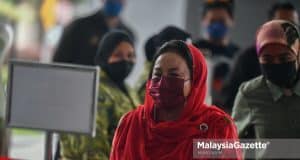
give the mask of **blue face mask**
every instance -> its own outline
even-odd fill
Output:
[[[119,1],[121,0],[106,0],[105,4],[104,5],[104,12],[106,16],[114,17],[119,16],[123,8],[123,4]]]
[[[207,31],[208,35],[209,33],[209,37],[215,40],[218,40],[224,38],[228,31],[228,27],[222,22],[212,22],[209,26],[208,24]]]

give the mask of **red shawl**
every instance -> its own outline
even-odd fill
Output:
[[[151,115],[154,104],[149,92],[149,81],[148,81],[144,105],[140,106],[135,110],[126,114],[122,119],[115,133],[111,153],[110,160],[188,160],[193,159],[193,139],[208,139],[238,139],[236,128],[231,118],[225,113],[216,107],[204,104],[206,93],[207,66],[202,53],[192,45],[188,45],[193,59],[193,74],[192,89],[182,114],[177,121],[155,123]],[[207,130],[200,129],[200,124],[205,124],[208,126]]]

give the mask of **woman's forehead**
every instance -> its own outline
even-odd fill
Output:
[[[114,48],[117,49],[121,49],[119,50],[125,49],[132,50],[133,52],[134,48],[129,42],[124,41],[120,43]]]
[[[180,68],[187,67],[187,65],[184,59],[184,58],[177,54],[172,52],[168,52],[166,53],[165,53],[161,55],[157,58],[155,62],[155,66],[171,68],[177,67]]]

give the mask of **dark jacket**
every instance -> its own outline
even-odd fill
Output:
[[[85,65],[94,65],[94,58],[97,50],[98,44],[101,39],[103,35],[109,31],[109,29],[105,22],[105,16],[101,10],[90,16],[78,19],[73,22],[67,27],[66,27],[56,50],[53,60],[55,62],[69,63]],[[124,31],[128,33],[134,40],[134,36],[131,30],[121,22],[119,26],[116,28]]]
[[[244,82],[252,79],[260,75],[261,75],[260,67],[257,56],[255,46],[251,46],[244,51],[239,55],[235,61],[232,71],[226,81],[222,90],[223,95],[225,96],[224,105],[226,108],[226,110],[231,111],[233,104],[235,98],[238,91],[239,86]]]
[[[231,68],[231,64],[232,64],[234,59],[237,55],[239,50],[239,48],[236,44],[232,43],[230,43],[227,45],[219,45],[215,44],[203,39],[194,42],[195,46],[200,49],[209,61],[211,77],[210,84],[211,82],[210,91],[210,92],[212,100],[212,104],[219,106],[222,106],[224,98],[221,92],[225,81],[227,78],[230,72]]]
[[[212,56],[222,56],[230,58],[233,58],[237,53],[239,49],[239,48],[236,44],[232,43],[230,43],[226,46],[220,46],[212,43],[206,40],[202,39],[195,41],[194,44],[197,48],[201,49],[208,50],[211,52]]]

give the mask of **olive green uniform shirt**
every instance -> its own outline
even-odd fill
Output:
[[[151,67],[151,63],[147,61],[144,66],[144,69],[140,77],[139,78],[137,85],[138,97],[141,102],[144,102],[145,95],[146,89],[146,85],[149,75],[149,74]]]
[[[4,144],[4,135],[5,131],[4,126],[5,110],[5,102],[4,89],[2,81],[0,83],[0,154],[1,156],[1,151],[2,151],[4,147],[3,144],[4,146],[3,142]]]
[[[109,79],[105,73],[101,72],[100,76],[99,93],[98,104],[98,108],[96,120],[96,137],[92,138],[87,136],[79,135],[69,135],[65,134],[61,135],[61,154],[63,159],[78,160],[108,160],[110,152],[114,132],[122,115],[134,109],[138,104],[136,96],[128,89],[129,93],[128,95],[121,91],[117,85]]]
[[[265,138],[300,138],[300,82],[299,80],[292,90],[292,95],[287,97],[285,93],[284,95],[284,90],[266,80],[263,76],[259,76],[259,77],[244,83],[241,85],[237,96],[235,101],[232,115],[234,119],[237,126],[240,138],[258,138],[256,139]]]
[[[5,107],[6,107],[5,87],[7,83],[7,66],[3,65],[2,67],[3,67],[0,74],[0,155],[2,155],[6,153],[8,142],[9,137],[8,139],[7,131],[4,126],[4,120],[6,111]]]

